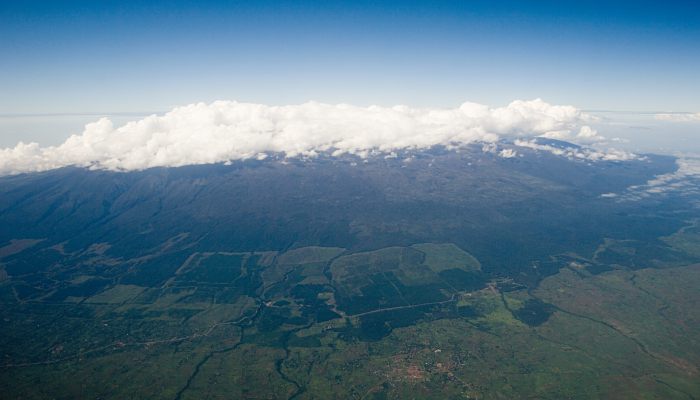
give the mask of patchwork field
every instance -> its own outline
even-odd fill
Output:
[[[111,261],[93,250],[73,257],[94,268],[67,268],[54,262],[58,249],[45,249],[33,255],[34,260],[47,260],[50,265],[41,276],[20,273],[23,264],[4,258],[10,274],[0,285],[2,322],[0,384],[8,398],[154,398],[175,399],[224,398],[435,398],[507,399],[527,397],[542,398],[690,399],[700,397],[700,309],[687,305],[700,303],[700,264],[669,263],[668,267],[645,268],[608,262],[607,253],[633,252],[628,244],[606,240],[589,259],[572,253],[552,259],[561,269],[530,289],[509,278],[488,276],[477,259],[454,244],[418,244],[406,247],[391,247],[369,252],[352,252],[338,248],[306,247],[283,252],[172,252],[125,262],[132,267],[110,277]],[[698,242],[691,227],[665,239],[680,254],[691,254]]]

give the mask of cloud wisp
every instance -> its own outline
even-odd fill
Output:
[[[385,107],[374,106],[362,107],[344,104],[333,105],[313,102],[298,105],[280,106],[223,101],[193,104],[176,108],[162,115],[152,115],[116,128],[107,117],[88,124],[81,134],[74,135],[58,146],[42,147],[36,143],[20,143],[13,148],[0,149],[0,175],[40,171],[74,165],[88,168],[121,171],[139,170],[155,167],[172,167],[196,164],[207,164],[255,158],[261,159],[274,152],[289,157],[312,157],[324,151],[335,155],[352,154],[364,157],[372,153],[389,153],[396,150],[421,149],[439,145],[455,147],[479,141],[492,143],[502,138],[515,138],[543,136],[588,143],[603,140],[588,124],[595,118],[572,106],[552,105],[537,99],[527,101],[517,100],[503,107],[494,108],[474,103],[465,103],[454,109],[414,108],[405,106]]]
[[[679,122],[696,122],[700,123],[700,112],[696,113],[661,113],[654,116],[655,119],[660,121]]]
[[[640,159],[640,155],[616,149],[611,149],[601,150],[592,148],[578,147],[560,147],[539,143],[535,140],[529,140],[517,139],[514,143],[516,146],[529,148],[535,150],[548,152],[558,156],[566,157],[573,160],[577,159],[591,161],[627,161]]]
[[[700,194],[700,190],[698,186],[700,182],[700,158],[696,157],[680,157],[675,161],[678,167],[676,171],[670,173],[658,175],[643,184],[630,186],[623,193],[605,193],[600,197],[609,198],[616,198],[620,201],[635,201],[640,200],[654,196],[664,196],[673,193],[685,196],[696,196]],[[700,207],[700,203],[694,201],[695,205]]]

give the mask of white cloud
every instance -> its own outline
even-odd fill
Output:
[[[577,133],[574,133],[569,130],[547,132],[540,136],[547,138],[560,140],[574,142],[581,144],[593,144],[602,142],[606,140],[603,136],[599,135],[597,131],[589,126],[583,125]]]
[[[313,156],[321,152],[336,154],[353,154],[363,157],[375,153],[390,154],[396,150],[423,148],[439,145],[454,147],[477,141],[492,143],[503,137],[561,136],[586,142],[599,136],[586,124],[594,119],[574,107],[553,105],[538,99],[529,101],[515,101],[504,107],[495,108],[473,103],[465,103],[454,109],[412,108],[406,106],[384,107],[359,107],[345,104],[333,105],[311,102],[299,105],[279,106],[221,101],[209,104],[199,103],[176,108],[163,115],[154,115],[117,127],[106,117],[87,125],[81,134],[73,135],[59,146],[41,147],[35,143],[21,143],[13,148],[0,149],[0,171],[2,175],[45,170],[71,165],[110,170],[138,170],[152,167],[215,163],[254,158],[263,158],[270,153],[281,153],[288,157]]]
[[[657,114],[653,117],[657,120],[675,122],[700,122],[700,112],[698,113],[667,113]]]
[[[507,149],[502,149],[498,154],[500,157],[505,158],[511,158],[516,157],[518,153],[514,150],[509,148]]]
[[[548,152],[558,156],[566,157],[573,160],[577,159],[589,161],[626,161],[640,159],[640,156],[626,151],[610,148],[606,149],[602,149],[575,147],[558,147],[547,144],[542,144],[538,143],[534,140],[525,140],[519,139],[514,142],[515,146],[530,148],[535,150]]]

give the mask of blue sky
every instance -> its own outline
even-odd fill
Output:
[[[176,105],[225,99],[273,104],[294,104],[310,100],[338,103],[451,107],[468,100],[500,107],[515,99],[541,98],[553,104],[571,104],[583,109],[608,110],[699,112],[700,104],[700,5],[681,1],[650,2],[578,1],[355,1],[351,2],[215,1],[112,2],[108,1],[15,1],[0,4],[0,131],[5,145],[23,135],[42,138],[46,130],[36,118],[22,122],[14,114],[144,113],[168,110]],[[72,125],[95,117],[62,115],[55,123],[42,122],[60,129],[77,129]]]

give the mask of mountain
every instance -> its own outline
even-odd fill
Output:
[[[131,397],[134,393],[161,398],[215,397],[233,388],[236,397],[306,398],[363,396],[425,397],[439,389],[446,397],[460,393],[481,398],[499,398],[516,392],[564,397],[567,385],[600,383],[599,389],[585,389],[589,397],[639,394],[629,382],[657,393],[691,395],[700,389],[696,381],[699,350],[691,332],[698,322],[688,299],[676,304],[670,286],[692,298],[698,295],[678,282],[697,282],[698,243],[696,194],[686,186],[662,186],[679,177],[677,158],[650,154],[623,160],[591,157],[586,148],[550,139],[537,139],[528,146],[503,142],[494,147],[478,144],[457,149],[437,148],[358,157],[323,154],[313,158],[285,158],[275,155],[261,160],[120,172],[72,167],[0,178],[0,297],[5,328],[0,336],[0,383],[16,397]],[[95,384],[58,379],[59,370],[100,380],[108,374],[120,388],[107,392]],[[506,390],[492,373],[475,374],[465,366],[494,364],[513,369]],[[603,359],[625,360],[611,381],[590,374]],[[644,328],[641,316],[681,324],[686,328]],[[588,342],[598,340],[622,350],[608,354]],[[575,372],[575,365],[584,366],[560,384],[557,368]],[[598,291],[604,304],[586,304],[586,294]],[[670,309],[648,317],[644,314],[651,303]],[[504,362],[508,350],[517,355],[530,346],[539,355],[525,354]],[[630,289],[624,305],[605,302]],[[537,375],[547,384],[531,386],[525,382]],[[30,384],[39,376],[46,380],[40,388]],[[656,384],[647,383],[649,374],[660,374]],[[695,354],[682,354],[683,346],[694,346]],[[671,343],[657,348],[660,337]]]
[[[141,257],[177,235],[188,235],[178,246],[205,251],[276,251],[312,245],[364,250],[426,242],[453,242],[483,260],[492,272],[508,274],[515,262],[526,264],[564,250],[595,248],[603,237],[647,238],[668,234],[682,226],[682,218],[674,222],[656,212],[644,212],[637,203],[619,203],[601,197],[602,193],[619,192],[677,168],[672,158],[655,156],[642,161],[584,163],[532,150],[523,157],[505,159],[476,147],[459,153],[443,150],[403,154],[394,158],[374,157],[369,159],[321,157],[317,159],[247,161],[228,165],[211,165],[156,169],[125,173],[68,168],[42,173],[2,178],[0,242],[18,238],[42,238],[45,249],[60,243],[70,252],[84,250],[96,243],[109,243],[110,249],[104,254],[123,259]],[[665,214],[677,211],[664,208]]]

